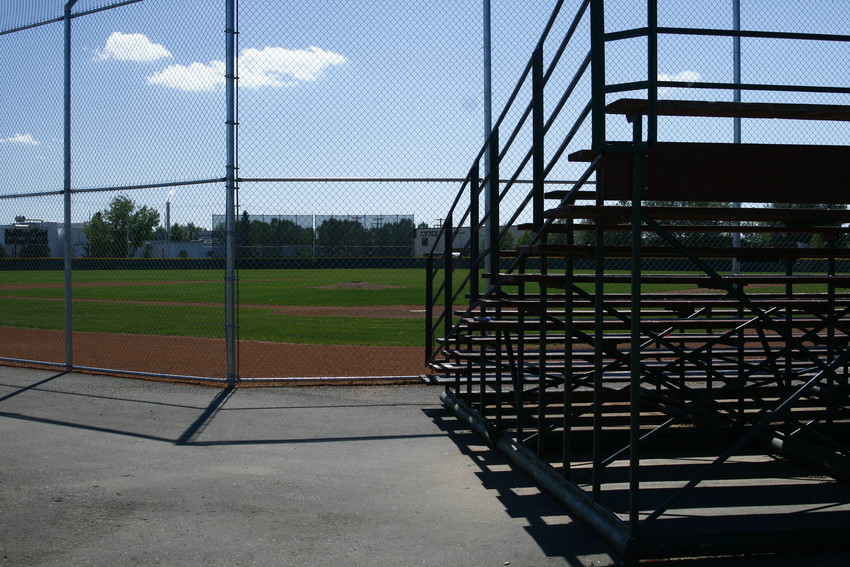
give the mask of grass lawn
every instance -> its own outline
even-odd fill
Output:
[[[315,344],[346,344],[404,346],[421,346],[424,341],[424,321],[415,319],[293,316],[276,314],[274,306],[291,305],[342,306],[393,305],[424,305],[424,271],[415,269],[392,270],[239,270],[239,303],[271,306],[267,308],[239,309],[238,314],[240,339]],[[211,270],[179,270],[175,271],[79,271],[74,273],[74,298],[87,300],[73,303],[74,330],[118,333],[213,337],[224,337],[224,273]],[[63,277],[62,272],[0,272],[0,284],[51,284],[59,286],[0,290],[0,319],[5,325],[41,329],[62,329],[64,324]],[[369,287],[355,287],[351,282],[369,282]],[[163,302],[163,305],[132,302]]]
[[[284,315],[276,311],[275,306],[353,306],[390,305],[425,306],[425,271],[419,269],[269,270],[242,269],[238,273],[238,303],[260,307],[238,309],[239,335],[241,339],[315,344],[345,344],[407,346],[422,346],[424,341],[424,319],[336,316],[323,317]],[[117,333],[211,337],[224,337],[224,272],[219,270],[81,270],[73,273],[73,297],[84,301],[74,301],[73,313],[75,330]],[[0,271],[0,285],[32,284],[37,287],[0,289],[0,321],[9,326],[61,330],[64,324],[63,275],[62,271]],[[676,286],[646,286],[644,292],[676,290]],[[606,286],[606,291],[628,293],[628,285]]]

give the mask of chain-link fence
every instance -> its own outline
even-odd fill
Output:
[[[162,0],[13,0],[0,4],[0,96],[4,110],[0,116],[0,359],[106,371],[216,379],[328,376],[416,375],[423,372],[423,259],[430,228],[435,227],[484,137],[484,16],[482,3],[428,2],[282,2],[243,0],[216,4]],[[491,93],[493,109],[503,105],[552,8],[549,2],[491,7]]]
[[[422,372],[424,255],[439,242],[436,232],[483,142],[490,100],[496,127],[516,133],[503,141],[499,175],[506,192],[497,225],[504,227],[501,246],[508,249],[529,242],[531,211],[522,205],[532,178],[532,125],[524,104],[508,105],[510,99],[530,100],[532,78],[518,82],[544,29],[545,101],[550,142],[544,146],[547,188],[561,188],[582,175],[585,165],[566,160],[560,141],[569,136],[571,148],[590,147],[591,125],[580,119],[592,92],[589,67],[590,33],[586,19],[572,20],[584,2],[492,2],[489,34],[484,32],[487,2],[327,2],[243,0],[214,4],[167,0],[13,0],[0,5],[0,101],[0,311],[4,312],[0,358],[148,374],[222,378],[327,375],[407,375]],[[848,93],[842,88],[848,44],[843,37],[848,6],[833,0],[806,3],[747,0],[740,2],[741,29],[774,31],[769,38],[750,33],[733,42],[733,2],[719,0],[692,5],[659,1],[657,45],[630,31],[647,25],[648,2],[605,2],[605,32],[623,37],[605,44],[606,85],[646,80],[649,49],[657,50],[655,73],[663,99],[732,100],[737,53],[744,101],[844,103]],[[846,122],[776,122],[745,119],[740,126],[741,142],[757,143],[792,137],[797,143],[836,144],[848,137]],[[732,142],[736,126],[730,118],[659,119],[658,139]],[[630,139],[630,125],[620,116],[609,116],[605,125],[607,139]],[[783,37],[782,33],[812,34],[802,40]],[[628,96],[647,97],[640,87]],[[549,19],[559,5],[563,16]]]

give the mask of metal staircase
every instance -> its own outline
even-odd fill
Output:
[[[850,517],[850,388],[850,251],[844,243],[850,222],[849,147],[839,145],[735,144],[658,140],[659,120],[689,118],[850,122],[850,107],[829,104],[749,103],[659,99],[659,82],[650,59],[647,80],[627,85],[605,83],[604,47],[622,37],[645,37],[651,54],[661,32],[650,11],[647,26],[617,33],[605,32],[604,1],[583,1],[576,15],[552,14],[572,22],[546,67],[543,47],[554,40],[545,33],[519,85],[530,79],[531,97],[513,131],[500,119],[447,216],[441,246],[429,256],[427,362],[446,385],[443,402],[607,540],[617,552],[630,559],[811,550],[846,546]],[[588,54],[549,115],[544,112],[561,57],[582,33],[589,37]],[[508,254],[480,240],[501,241],[500,228],[530,217],[531,242]],[[575,184],[547,193],[551,173],[566,160],[585,165]],[[525,171],[534,181],[509,216],[499,210]],[[530,131],[531,147],[508,173],[504,170],[510,147]],[[614,119],[630,123],[631,139],[607,140]],[[583,108],[570,128],[557,128],[563,108]],[[748,247],[734,246],[730,233],[757,236]],[[473,237],[459,246],[454,232],[468,222]],[[585,80],[591,89],[587,104],[572,104]],[[479,162],[489,151],[493,168],[482,177]],[[644,91],[646,99],[618,98],[626,90]],[[823,93],[824,86],[797,86],[798,93]],[[708,245],[694,244],[704,235],[715,235]],[[732,258],[745,268],[732,273]]]

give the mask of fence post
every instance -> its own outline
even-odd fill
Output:
[[[235,22],[236,0],[227,0],[226,7],[226,134],[227,155],[226,172],[226,255],[225,298],[227,382],[228,387],[234,387],[237,379],[236,341],[235,270],[235,205],[236,183],[236,122],[235,93],[236,86],[235,51],[236,37]]]
[[[479,226],[480,222],[480,193],[479,164],[476,160],[469,175],[470,189],[470,240],[469,244],[470,254],[470,303],[476,303],[480,295],[480,287],[479,283],[480,273],[480,248],[479,244],[480,234]]]
[[[64,157],[63,164],[64,236],[64,299],[65,359],[66,371],[71,371],[73,367],[73,330],[72,307],[72,260],[71,217],[71,67],[71,33],[72,9],[77,0],[68,0],[64,7],[64,88],[63,129],[63,151]]]
[[[483,0],[483,52],[484,58],[483,62],[484,116],[484,134],[485,144],[489,139],[493,128],[492,119],[492,47],[491,4],[490,0]],[[488,152],[484,152],[484,167],[483,176],[492,180],[491,173],[492,155]],[[491,237],[492,232],[485,229],[485,249],[489,249],[492,245]],[[488,272],[492,271],[490,254],[484,257],[484,269]],[[485,218],[490,218],[490,211],[491,201],[485,198]],[[487,220],[485,226],[489,227],[491,222]],[[489,188],[489,180],[485,186]],[[488,283],[488,290],[491,288]]]

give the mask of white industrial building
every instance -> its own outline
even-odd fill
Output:
[[[0,246],[4,247],[7,257],[19,257],[28,248],[46,246],[47,257],[64,257],[64,240],[65,228],[64,223],[37,219],[18,219],[21,221],[6,225],[0,225]],[[72,257],[78,257],[83,256],[86,248],[87,240],[83,230],[83,223],[71,223],[71,237]]]

